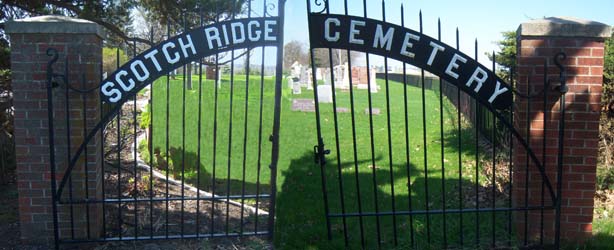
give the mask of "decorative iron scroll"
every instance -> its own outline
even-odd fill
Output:
[[[125,99],[160,77],[181,66],[201,58],[223,52],[238,49],[261,46],[276,46],[278,41],[279,25],[276,17],[237,19],[200,27],[171,38],[160,44],[140,54],[122,66],[108,77],[100,86],[101,97],[105,101],[111,103],[123,103]]]
[[[416,31],[396,25],[372,19],[360,17],[343,15],[309,13],[310,44],[314,48],[328,48],[349,49],[383,56],[417,66],[434,74],[451,83],[459,85],[462,90],[477,99],[484,104],[500,110],[508,108],[512,103],[512,88],[501,79],[493,72],[480,64],[469,56],[433,38]]]

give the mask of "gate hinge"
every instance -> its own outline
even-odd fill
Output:
[[[566,68],[562,65],[561,61],[566,59],[567,55],[563,52],[560,52],[556,54],[554,58],[554,62],[556,66],[559,70],[559,85],[555,88],[563,95],[565,95],[568,91],[569,89],[566,83],[567,77]]]

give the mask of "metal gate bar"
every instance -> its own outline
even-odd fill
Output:
[[[560,209],[560,189],[554,191],[544,171],[546,163],[544,151],[546,136],[542,137],[542,149],[529,148],[531,124],[527,121],[527,130],[525,138],[513,127],[514,104],[505,109],[497,110],[470,95],[461,93],[460,87],[453,92],[446,89],[453,89],[443,82],[439,75],[438,109],[435,113],[439,119],[439,128],[427,135],[427,106],[426,90],[432,82],[427,83],[424,68],[420,69],[418,84],[421,88],[422,134],[424,183],[413,183],[411,177],[416,175],[410,170],[410,129],[408,97],[408,77],[403,77],[404,146],[409,197],[407,201],[407,210],[399,209],[396,192],[394,171],[397,151],[393,145],[391,101],[388,57],[382,54],[384,71],[381,75],[386,88],[384,102],[386,119],[384,127],[387,145],[375,144],[373,108],[375,104],[370,91],[366,92],[368,121],[364,126],[369,128],[368,143],[371,168],[369,179],[373,186],[373,204],[367,206],[374,211],[365,211],[361,183],[366,180],[359,177],[359,160],[357,145],[357,125],[353,77],[349,77],[349,95],[351,134],[347,135],[352,140],[341,142],[342,135],[339,128],[342,119],[337,113],[339,102],[335,93],[335,73],[333,65],[333,49],[345,50],[348,58],[347,65],[352,70],[351,47],[337,44],[329,46],[313,43],[315,38],[310,32],[313,92],[315,107],[317,144],[315,148],[316,161],[320,169],[324,209],[328,238],[333,240],[335,234],[342,234],[345,246],[353,246],[358,243],[363,248],[375,245],[379,248],[389,244],[399,247],[400,239],[409,238],[412,247],[419,246],[416,239],[415,216],[423,216],[425,225],[421,229],[425,237],[421,240],[438,247],[471,246],[495,247],[520,245],[525,246],[551,244],[544,242],[544,212]],[[512,204],[512,159],[514,152],[514,140],[526,151],[525,176],[536,166],[542,176],[538,205],[528,204],[529,186],[525,187],[525,204]],[[314,54],[317,49],[327,49],[332,91],[332,114],[319,102]],[[520,238],[523,242],[515,242],[512,215],[517,211],[527,223],[529,211],[536,211],[539,216],[540,237],[534,241],[528,237],[526,228]],[[455,114],[457,139],[448,142],[444,133],[444,95],[456,108]],[[544,89],[536,93],[521,94],[514,88],[513,81],[514,74],[511,68],[510,80],[515,97],[530,99],[525,111],[531,113],[531,99],[544,98],[541,104],[545,107],[549,89],[548,66],[544,63]],[[455,145],[458,149],[458,185],[450,191],[446,184],[448,179],[447,147]],[[314,22],[314,17],[321,18],[328,15],[332,18],[340,18],[331,14],[331,1],[307,0],[308,22]],[[429,164],[433,164],[428,155],[437,155],[441,179],[441,187],[435,187],[434,193],[441,192],[440,201],[433,201],[429,189]],[[387,154],[390,189],[386,183],[379,183],[382,179],[376,171],[376,147]],[[349,199],[345,195],[349,173],[343,173],[341,167],[345,158],[352,158],[355,198]],[[412,202],[412,185],[422,185],[425,202],[424,209],[414,209]],[[335,156],[336,168],[327,168],[326,155],[332,152],[325,147],[325,140],[335,140]],[[472,194],[466,193],[463,172],[468,161],[473,170]],[[400,216],[409,216],[409,231],[407,237],[398,234]],[[441,141],[439,149],[430,154],[426,148],[435,135]],[[467,141],[462,122],[466,117],[472,124],[471,142]],[[352,157],[342,157],[340,144],[352,142]],[[371,74],[370,51],[359,51],[365,54],[367,76]],[[506,175],[509,180],[500,187],[502,192],[495,186],[500,175]],[[372,7],[362,0],[362,18],[368,18],[368,10]],[[390,197],[378,197],[378,189],[383,187],[390,192]],[[381,1],[382,15],[381,22],[386,23],[386,1]],[[353,18],[348,12],[348,1],[344,0],[342,15]],[[437,41],[441,42],[441,21],[437,20]],[[460,152],[466,150],[475,152],[466,161]],[[366,227],[363,220],[368,217],[374,218],[375,224]],[[478,43],[475,39],[473,60],[478,61]],[[320,122],[332,116],[332,124],[324,128]],[[419,12],[419,34],[423,34],[422,12]],[[404,8],[401,3],[401,26],[405,27]],[[491,72],[495,72],[497,60],[493,53]],[[451,227],[459,227],[458,235],[449,235]],[[369,91],[375,83],[369,76],[366,80]],[[487,152],[482,147],[486,140],[493,145]],[[456,50],[459,48],[459,32],[456,28]],[[448,195],[460,197],[457,203],[448,199]],[[449,221],[449,214],[455,214],[457,223]],[[473,223],[467,224],[465,214],[474,219]],[[403,75],[407,75],[406,63],[402,64]],[[372,233],[374,238],[370,243],[366,236]],[[556,237],[552,244],[558,246],[560,240]],[[467,236],[473,238],[472,244],[467,244]],[[473,233],[466,232],[466,227],[473,227]],[[352,229],[350,225],[355,222],[360,227]],[[466,199],[474,199],[474,204],[467,204]],[[504,195],[499,204],[498,191]],[[484,188],[480,182],[492,182]],[[555,225],[555,235],[559,233],[559,225]],[[391,217],[384,222],[380,221],[380,217]],[[496,166],[506,166],[507,170],[497,169]],[[347,28],[335,22],[336,28]],[[535,156],[537,152],[541,153],[541,161]],[[547,203],[546,188],[550,198]],[[460,110],[467,107],[469,113]],[[441,218],[432,221],[434,215]],[[557,56],[555,63],[563,58]],[[328,185],[337,185],[336,190]],[[544,111],[547,118],[550,111]],[[556,176],[560,178],[561,169]],[[433,206],[431,202],[441,203]],[[387,238],[383,241],[384,232]],[[442,229],[436,231],[432,227]],[[356,237],[350,232],[356,232]]]
[[[137,101],[137,93],[129,94],[125,102],[133,107],[101,101],[95,105],[100,108],[100,116],[95,118],[88,108],[90,95],[96,94],[98,86],[85,90],[85,67],[76,67],[84,73],[77,77],[69,77],[69,67],[74,67],[66,56],[63,74],[54,73],[53,66],[58,58],[58,52],[52,49],[47,53],[52,57],[48,69],[48,96],[51,169],[56,249],[61,244],[70,243],[189,238],[256,236],[272,236],[273,231],[279,134],[283,37],[283,0],[274,2],[263,0],[260,10],[253,9],[251,1],[241,4],[220,3],[216,8],[214,23],[231,22],[242,18],[258,20],[276,20],[275,44],[278,64],[274,77],[275,86],[268,83],[273,81],[265,76],[265,49],[272,46],[260,43],[242,48],[228,48],[231,58],[226,62],[220,62],[224,48],[206,59],[216,72],[227,62],[230,66],[230,91],[228,107],[223,105],[218,90],[222,83],[219,76],[209,82],[212,86],[203,85],[203,69],[205,58],[197,58],[190,67],[183,66],[182,90],[172,83],[170,73],[161,81],[150,85],[150,92],[144,103]],[[59,132],[55,132],[53,117],[57,115],[53,105],[55,86],[65,87],[61,96],[67,100],[63,104],[65,133],[61,138],[67,145],[64,169],[57,173],[54,139]],[[148,167],[139,162],[138,150],[140,141],[138,106],[146,104],[150,124],[144,128],[148,144],[144,152],[149,154]],[[166,22],[166,38],[176,31],[189,32],[188,18],[205,27],[203,10],[198,8],[198,13],[184,11],[180,17],[181,27]],[[103,174],[101,184],[101,199],[93,195],[91,168],[96,157],[101,157],[100,167]],[[203,182],[200,163],[210,156],[212,161],[211,178]],[[124,50],[134,58],[147,51],[135,42],[125,44]],[[252,78],[251,55],[261,49],[260,73]],[[210,154],[204,152],[205,123],[212,126],[213,131],[205,136],[213,141]],[[245,71],[245,86],[234,75],[240,75],[234,61],[242,58],[248,62],[239,69]],[[233,99],[239,86],[244,87],[245,100],[241,108]],[[216,164],[226,164],[225,184],[217,184],[219,175]],[[198,92],[193,94],[186,90],[196,79],[189,79],[194,71],[198,74]],[[247,171],[254,171],[255,191],[246,187]],[[188,98],[197,104],[198,115],[187,114]],[[228,138],[217,135],[226,131],[218,125],[218,120],[228,119]],[[74,174],[85,178],[85,192],[75,185]],[[264,185],[270,185],[270,192],[263,193],[262,172],[266,171],[270,178]],[[195,157],[185,151],[191,140],[197,143]],[[124,57],[117,47],[115,56],[117,69],[123,63]],[[271,128],[270,146],[263,141],[262,133]],[[271,148],[271,162],[263,162],[262,154]],[[91,210],[99,210],[100,222],[93,223]],[[172,129],[181,129],[181,142],[168,131]],[[227,140],[227,155],[221,155],[219,144]],[[182,179],[170,186],[170,171],[175,171],[175,176]],[[209,181],[211,190],[207,195],[198,189]],[[170,113],[180,100],[182,104],[180,115]],[[241,120],[243,129],[233,130],[233,119]],[[94,138],[98,138],[101,148],[92,155]],[[154,148],[154,136],[162,139],[162,149]],[[217,115],[222,108],[230,108],[228,118]],[[83,125],[81,130],[71,129],[76,118]],[[170,119],[180,116],[179,126],[171,127]],[[257,151],[248,151],[247,143],[258,143]],[[186,193],[186,188],[192,188],[193,183],[198,188],[194,195]],[[231,186],[231,176],[239,176],[237,186]],[[272,100],[264,95],[265,89],[276,94]],[[149,36],[150,43],[154,44],[154,28],[152,25]],[[169,145],[177,141],[182,147],[177,151]],[[211,102],[213,110],[209,113],[202,107]],[[204,93],[210,90],[213,98],[205,101]],[[82,134],[83,142],[73,139],[75,133]],[[235,131],[243,139],[232,142]],[[68,223],[68,231],[62,231],[60,223]],[[116,159],[116,163],[105,161],[105,155]],[[240,144],[243,150],[233,152],[232,147]],[[80,106],[82,110],[74,114],[68,111]],[[253,109],[256,104],[257,116],[248,116]],[[170,169],[171,155],[175,158],[174,169]],[[167,167],[153,168],[164,160]],[[157,87],[166,89],[166,94],[153,90]],[[188,182],[188,171],[197,176]],[[56,176],[62,176],[60,186],[56,185]],[[117,183],[109,184],[107,178],[116,178]],[[264,199],[268,200],[267,211],[263,211]],[[244,112],[239,119],[233,115],[233,108],[235,113]],[[79,95],[80,104],[70,100]],[[255,208],[248,204],[248,200],[255,200]],[[268,219],[266,223],[259,222],[265,214]],[[227,190],[216,190],[217,186],[225,186]],[[178,209],[171,216],[171,206]],[[262,168],[262,164],[267,164],[270,171]],[[202,212],[208,213],[208,218],[202,218]],[[250,87],[257,88],[255,94],[250,91]],[[77,170],[77,165],[82,165],[84,170]],[[186,138],[190,133],[195,132],[192,138]],[[220,15],[227,10],[231,15]],[[228,162],[218,161],[220,156]],[[78,220],[83,217],[85,226]],[[58,215],[68,216],[62,220]],[[153,227],[161,222],[160,228]],[[271,14],[277,7],[277,14]],[[161,188],[159,193],[153,188]],[[82,87],[73,87],[76,83]],[[244,9],[248,14],[241,14]],[[154,115],[154,107],[158,115]]]

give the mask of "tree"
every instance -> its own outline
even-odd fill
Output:
[[[128,43],[135,42],[152,45],[152,42],[147,38],[134,36],[131,15],[132,10],[140,8],[146,11],[151,20],[155,20],[155,24],[169,25],[174,31],[184,27],[193,27],[200,24],[202,15],[204,24],[215,21],[219,16],[223,19],[229,18],[234,14],[243,13],[245,9],[244,4],[247,0],[186,0],[176,1],[154,0],[73,0],[69,1],[43,0],[36,1],[28,0],[2,0],[0,4],[0,17],[2,21],[30,16],[54,14],[85,19],[99,24],[109,31],[115,46],[119,43],[124,42]],[[185,13],[185,24],[183,17]]]
[[[118,68],[118,63],[117,61],[118,57],[118,53],[119,55],[119,65],[128,61],[128,57],[124,51],[124,50],[114,48],[104,47],[102,52],[103,66],[103,73],[111,74],[113,72]]]
[[[515,68],[516,64],[516,31],[505,31],[500,33],[503,35],[503,40],[495,41],[501,51],[495,53],[496,57],[496,62],[499,66],[496,73],[500,77],[505,80],[510,79],[511,70]],[[493,60],[493,53],[486,53],[490,60]]]
[[[172,34],[191,28],[210,23],[218,20],[223,21],[233,18],[238,15],[243,15],[247,10],[246,3],[251,3],[246,0],[185,0],[177,1],[155,0],[75,0],[67,1],[45,0],[36,1],[28,0],[5,0],[0,2],[0,21],[31,16],[55,14],[85,19],[99,24],[107,29],[109,36],[106,41],[106,46],[119,47],[123,43],[129,46],[136,46],[137,50],[145,49],[159,41],[166,39],[167,27]],[[145,27],[135,27],[132,16],[134,10],[145,19]],[[187,63],[187,86],[191,88],[191,81],[192,65]],[[248,51],[241,53],[236,53],[234,58],[227,59],[223,64],[245,55]],[[210,65],[216,63],[205,59],[204,64]],[[226,54],[219,57],[226,58]],[[0,29],[0,35],[4,34]]]
[[[308,64],[309,60],[309,56],[301,42],[294,40],[284,45],[283,65],[284,69],[289,69],[292,64],[296,61],[303,65]]]
[[[15,169],[14,141],[13,138],[13,118],[12,97],[10,62],[10,49],[9,44],[6,38],[0,35],[0,154],[6,157],[0,158],[2,167],[0,170],[0,184],[4,184],[6,181],[6,175]]]
[[[614,154],[612,154],[614,151],[614,36],[605,41],[603,77],[603,93],[601,102],[602,106],[606,112],[602,112],[600,119],[599,134],[599,150],[600,150],[598,167],[598,172],[602,172],[598,176],[597,183],[598,189],[611,189],[614,184]]]
[[[5,20],[34,16],[53,14],[79,18],[89,20],[97,23],[106,28],[110,33],[110,37],[114,42],[125,41],[133,41],[134,39],[129,36],[131,19],[130,16],[130,11],[136,4],[136,0],[102,0],[100,1],[86,0],[60,1],[46,0],[37,1],[25,0],[3,0],[0,4],[0,11],[1,9],[0,19]],[[138,42],[146,42],[141,39],[137,39]]]
[[[189,0],[175,1],[153,0],[142,0],[136,8],[146,23],[145,30],[150,31],[144,33],[146,39],[159,40],[163,40],[168,29],[170,33],[175,33],[178,31],[200,26],[219,20],[221,21],[230,19],[247,11],[246,0]],[[186,89],[192,89],[192,76],[193,66],[190,62],[185,69]],[[202,60],[205,65],[212,65],[216,63],[212,58]],[[226,63],[242,56],[250,51],[246,51],[243,53],[238,53]],[[223,54],[217,59],[227,57],[227,54]]]
[[[348,55],[347,50],[337,49],[330,49],[331,56],[329,58],[329,49],[315,49],[314,52],[315,67],[331,67],[329,62],[332,58],[332,63],[333,67],[339,65],[345,64],[348,60]],[[358,59],[363,57],[364,53],[359,52],[355,51],[350,51],[350,57],[352,65],[356,65]]]
[[[605,41],[605,51],[604,72],[604,83],[606,84],[610,84],[610,85],[614,84],[614,36]]]

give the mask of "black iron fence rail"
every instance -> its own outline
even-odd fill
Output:
[[[379,248],[383,246],[399,246],[399,225],[409,223],[409,237],[413,248],[490,246],[491,248],[520,246],[525,247],[553,244],[557,249],[560,241],[559,219],[561,202],[562,144],[559,153],[556,188],[545,172],[545,135],[541,147],[535,146],[530,137],[531,124],[527,118],[526,131],[517,131],[513,112],[518,112],[514,102],[521,99],[528,103],[522,112],[531,113],[531,102],[540,102],[545,106],[547,94],[560,95],[565,91],[551,91],[547,70],[544,70],[544,88],[539,92],[520,93],[510,78],[511,85],[505,85],[511,95],[507,107],[496,107],[477,93],[482,86],[465,88],[473,82],[455,82],[441,72],[435,77],[426,76],[424,67],[418,75],[407,76],[406,64],[422,65],[438,71],[443,71],[430,63],[417,62],[413,56],[402,57],[391,52],[405,47],[387,44],[403,41],[402,37],[388,40],[386,32],[394,29],[393,37],[400,33],[416,47],[412,52],[421,54],[421,58],[431,58],[437,47],[420,44],[424,40],[422,13],[418,13],[418,30],[405,29],[405,8],[401,5],[401,27],[387,23],[386,1],[381,0],[381,13],[370,13],[379,2],[362,1],[361,14],[357,16],[348,14],[348,1],[306,0],[307,12],[310,25],[310,50],[313,63],[316,50],[327,50],[329,57],[328,66],[331,74],[332,105],[320,104],[318,89],[321,85],[316,76],[316,65],[312,63],[312,77],[315,111],[317,144],[314,148],[315,158],[321,173],[321,185],[328,240],[342,236],[346,247]],[[355,102],[357,98],[352,76],[349,77],[349,90],[336,90],[332,49],[347,51],[347,67],[352,68],[351,50],[363,53],[367,72],[370,77],[372,56],[382,56],[385,71],[376,75],[385,90],[383,94],[373,94],[373,85],[378,83],[368,76],[366,80],[367,90],[361,97],[368,105],[366,110],[372,110],[377,105],[385,110],[382,114],[385,120],[375,125],[373,112],[364,111],[368,117],[359,124],[355,118]],[[405,163],[392,156],[404,153],[393,147],[391,119],[394,115],[403,116],[405,123]],[[456,115],[458,141],[448,141],[444,132],[444,96],[456,108],[450,112]],[[407,167],[407,208],[399,208],[393,172],[402,166]],[[337,116],[337,105],[342,92],[349,92],[351,135],[351,143],[338,127],[350,125]],[[513,187],[522,188],[513,183],[515,174],[524,174],[528,178],[529,172],[536,170],[541,174],[541,186],[536,188],[525,180],[523,198],[514,196]],[[390,80],[403,84],[404,112],[390,113],[392,96],[402,93],[390,93]],[[476,39],[472,58],[459,51],[459,33],[456,29],[456,49],[446,46],[445,50],[463,56],[463,63],[477,63],[485,73],[487,68],[478,63],[478,43]],[[352,144],[354,171],[343,170],[349,156],[341,156],[340,137]],[[544,219],[546,212],[556,212],[553,242],[546,242]],[[538,212],[540,236],[536,239],[529,238],[528,231],[529,211]],[[408,109],[408,85],[420,89],[412,101],[421,101],[421,107]],[[362,137],[361,162],[358,162],[356,131],[359,126],[368,129],[368,134]],[[403,73],[388,73],[388,64],[391,57],[403,63]],[[426,89],[435,90],[439,106],[426,108]],[[524,235],[519,235],[520,243],[514,241],[514,224],[524,220]],[[514,166],[514,153],[523,153],[526,157],[525,168]],[[452,176],[448,173],[450,156],[458,159],[458,172]],[[537,206],[528,203],[529,190],[540,192]],[[420,137],[422,141],[414,153],[410,148],[410,137]],[[487,75],[497,78],[497,85],[506,81],[496,77],[496,57]],[[441,24],[438,20],[436,39],[427,36],[425,40],[441,42]],[[438,135],[426,133],[436,128],[431,123],[438,115]],[[563,141],[564,123],[559,121],[559,144]],[[459,235],[450,235],[448,230],[460,223]],[[421,131],[409,131],[410,124],[421,124]],[[459,179],[456,186],[446,187],[447,180]],[[560,84],[565,85],[564,69],[560,67]],[[557,67],[564,56],[558,55],[553,59]],[[460,122],[463,116],[472,126],[467,128]],[[507,233],[504,238],[496,234],[499,227]],[[367,172],[359,170],[359,165],[370,164]],[[481,137],[490,141],[490,147],[485,147],[481,142]],[[335,161],[326,161],[327,154],[335,155]],[[377,104],[374,100],[374,95],[384,95]],[[374,129],[385,130],[385,134],[375,135]],[[413,225],[420,215],[420,230]],[[456,146],[454,153],[447,153],[446,148]],[[453,237],[460,237],[460,242],[448,242]],[[472,171],[468,177],[463,171],[466,167]],[[416,189],[424,194],[413,198]],[[328,149],[325,145],[334,141],[335,146]],[[365,181],[369,183],[367,192],[362,186]],[[356,186],[345,184],[353,178]],[[457,203],[447,197],[460,197]],[[500,175],[508,175],[502,184]],[[496,198],[496,192],[502,192],[502,198]],[[441,178],[441,184],[434,182],[435,178]],[[389,182],[380,183],[390,176]],[[421,177],[416,181],[411,178],[415,176]],[[378,20],[368,18],[377,15]],[[470,183],[462,183],[470,177]],[[472,152],[465,157],[464,151]],[[413,170],[414,165],[423,165]],[[516,200],[525,200],[518,205]],[[550,112],[544,108],[545,116]],[[545,61],[544,69],[549,68]]]
[[[261,231],[259,232],[230,233],[215,233],[211,234],[207,233],[195,234],[171,235],[167,236],[163,235],[146,236],[130,237],[132,236],[122,237],[111,237],[102,239],[80,240],[61,240],[60,243],[73,244],[100,242],[98,243],[107,242],[130,241],[139,241],[162,240],[185,239],[212,238],[242,237],[257,236],[266,236],[271,233],[267,231]]]
[[[117,199],[109,198],[102,200],[91,199],[85,200],[59,201],[58,200],[58,204],[84,204],[107,203],[123,203],[142,202],[146,202],[175,201],[179,201],[183,200],[188,201],[206,201],[221,200],[219,201],[228,200],[255,199],[267,199],[272,197],[268,194],[264,194],[254,195],[247,194],[245,195],[234,195],[226,196],[226,195],[214,197],[196,197],[192,196],[178,197],[167,197],[169,198],[162,197],[140,198],[129,198]]]
[[[171,73],[160,77],[161,81],[154,85],[166,87],[166,93],[156,91],[152,80],[148,98],[137,100],[139,93],[133,90],[117,103],[102,98],[101,85],[110,80],[101,78],[101,84],[86,88],[86,70],[51,48],[47,54],[52,57],[48,65],[47,84],[55,249],[61,244],[215,237],[272,236],[275,216],[276,166],[278,156],[279,119],[281,91],[281,59],[283,49],[283,1],[262,0],[262,5],[252,8],[252,0],[215,7],[214,18],[206,24],[202,10],[184,11],[178,24],[166,22],[166,36],[159,38],[161,44],[171,41],[171,34],[176,33],[179,37],[198,28],[214,27],[222,23],[252,19],[273,22],[275,43],[255,42],[245,47],[220,46],[212,55],[182,64],[180,86],[175,81],[171,86]],[[216,73],[227,63],[230,65],[230,81],[223,81],[230,88],[230,104],[218,100],[218,89],[222,83],[219,77],[207,82],[202,78],[206,59]],[[157,49],[136,43],[122,45],[116,49],[116,69],[129,65],[149,50]],[[197,114],[187,114],[187,87],[198,88]],[[169,129],[180,129],[180,148],[172,157],[179,157],[172,163]],[[274,54],[278,65],[273,80],[264,77],[265,58]],[[189,161],[186,150],[188,135],[197,138],[196,164]],[[261,71],[255,76],[250,68],[252,51],[262,50]],[[248,137],[257,138],[257,162],[247,162]],[[246,167],[257,173],[254,190],[246,188]],[[150,169],[140,167],[138,149],[148,152]],[[144,123],[139,105],[144,100],[148,108],[149,124],[139,130]],[[93,96],[99,94],[101,100],[95,104],[100,109],[100,116],[94,117],[87,113],[92,110]],[[204,159],[212,162],[212,175],[201,178]],[[237,86],[245,84],[245,98],[236,98],[234,104],[241,102],[242,109],[232,103],[235,95],[239,95]],[[213,139],[213,152],[204,152],[203,144],[207,133],[207,139]],[[171,113],[180,113],[179,126],[170,127]],[[198,128],[194,134],[187,134],[188,121],[195,121]],[[63,73],[57,73],[53,70],[60,57],[63,57]],[[147,147],[139,148],[139,134],[146,134]],[[217,151],[215,145],[223,143],[229,145],[226,154]],[[242,138],[232,141],[233,124],[236,131],[243,131]],[[194,180],[187,180],[187,167],[196,169]],[[164,145],[154,150],[154,137],[163,138]],[[204,122],[213,119],[213,131],[204,131]],[[245,113],[241,122],[232,113],[233,108]],[[165,178],[155,177],[153,167],[161,168]],[[178,99],[169,95],[171,87],[181,92]],[[222,105],[230,105],[230,113],[218,112]],[[250,94],[250,86],[258,86],[259,95]],[[212,91],[213,100],[204,100],[205,91]],[[189,181],[192,181],[199,190],[186,190]],[[219,174],[221,166],[215,163],[224,161],[225,174]],[[170,171],[177,171],[171,188]],[[264,95],[265,89],[274,89],[274,95]],[[150,31],[150,42],[154,44],[154,27]],[[233,145],[242,143],[242,150],[233,150]],[[236,61],[246,59],[247,65],[236,65]],[[92,178],[102,178],[93,188]],[[154,229],[157,220],[162,220],[160,229]],[[176,111],[174,106],[178,101],[184,105]],[[264,181],[262,172],[267,171],[270,177]],[[220,135],[226,125],[230,134]],[[228,53],[231,57],[225,62],[219,62]],[[239,174],[240,178],[231,177],[231,170]],[[186,221],[195,219],[195,225],[186,225]],[[276,53],[265,53],[267,49],[276,48]],[[262,159],[271,150],[271,159]],[[188,26],[188,18],[198,18]],[[125,62],[124,53],[133,60]],[[203,115],[205,105],[211,112]],[[257,119],[247,114],[257,112]],[[257,133],[247,129],[257,126]],[[235,178],[239,186],[230,185]],[[202,188],[206,180],[212,185]],[[235,160],[235,156],[243,155],[242,160]],[[91,176],[92,171],[99,171],[96,176]],[[244,83],[236,78],[245,77]],[[93,153],[94,146],[101,148]],[[227,183],[218,184],[219,179]]]

